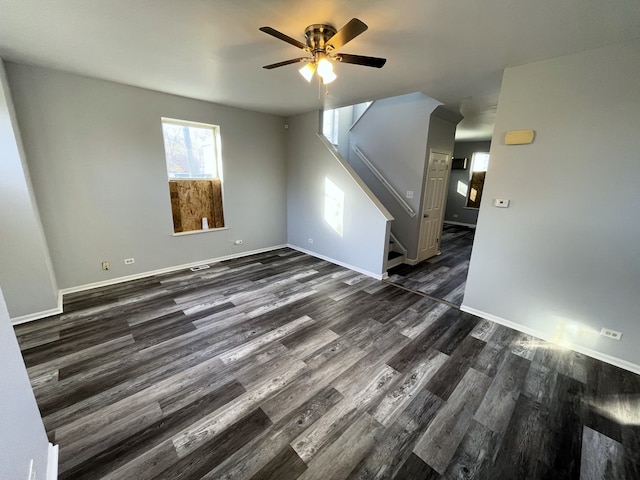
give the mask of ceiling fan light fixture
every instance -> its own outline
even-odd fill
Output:
[[[299,69],[299,73],[308,81],[306,82],[311,82],[311,81],[316,70],[316,66],[315,62],[311,62],[313,63],[307,63],[306,65]]]
[[[334,81],[337,77],[337,75],[332,71],[322,76],[322,83],[326,85]]]
[[[329,60],[325,58],[323,58],[318,61],[317,65],[317,69],[318,73],[323,79],[331,74],[333,74],[333,66]]]
[[[339,30],[328,24],[311,24],[305,30],[306,44],[299,41],[271,27],[261,27],[259,30],[304,51],[308,56],[283,61],[263,66],[268,70],[302,62],[307,63],[298,71],[309,83],[317,72],[319,82],[326,85],[336,80],[337,76],[333,70],[333,61],[370,67],[381,68],[387,60],[382,58],[342,53],[335,53],[346,44],[367,30],[367,25],[357,18],[353,18]]]

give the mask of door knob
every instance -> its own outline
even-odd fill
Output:
[[[424,214],[423,217],[424,218],[429,218],[429,215],[428,214]]]

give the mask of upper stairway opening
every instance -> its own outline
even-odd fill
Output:
[[[446,196],[446,186],[453,149],[456,125],[463,118],[458,114],[447,110],[436,100],[421,93],[414,93],[326,111],[323,115],[322,128],[323,133],[385,207],[393,216],[389,241],[389,251],[400,253],[394,256],[394,264],[399,261],[414,264],[427,258],[430,253],[438,254]],[[431,178],[430,165],[443,169],[440,179]],[[429,208],[429,202],[436,198],[441,200],[436,212]],[[430,218],[435,215],[436,220],[432,223]]]

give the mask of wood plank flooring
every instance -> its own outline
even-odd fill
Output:
[[[389,282],[417,292],[429,297],[447,302],[455,306],[461,306],[467,277],[475,230],[464,226],[445,224],[443,229],[441,241],[441,254],[413,266],[405,264],[399,265],[389,270]]]
[[[288,249],[213,264],[209,270],[176,272],[66,296],[64,314],[15,327],[50,441],[60,445],[60,479],[493,479],[640,479],[640,377],[481,319],[387,283],[381,282]]]

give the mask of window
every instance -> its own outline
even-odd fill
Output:
[[[338,145],[338,132],[339,124],[338,126],[339,109],[330,109],[328,110],[324,110],[322,118],[323,118],[323,127],[322,131],[324,136],[334,145]]]
[[[192,232],[224,227],[224,218],[222,206],[221,149],[219,126],[172,119],[162,118],[162,126],[174,228],[174,233]]]
[[[484,183],[489,160],[489,153],[485,152],[477,152],[472,155],[470,174],[470,178],[465,207],[469,208],[479,208],[481,200]]]

